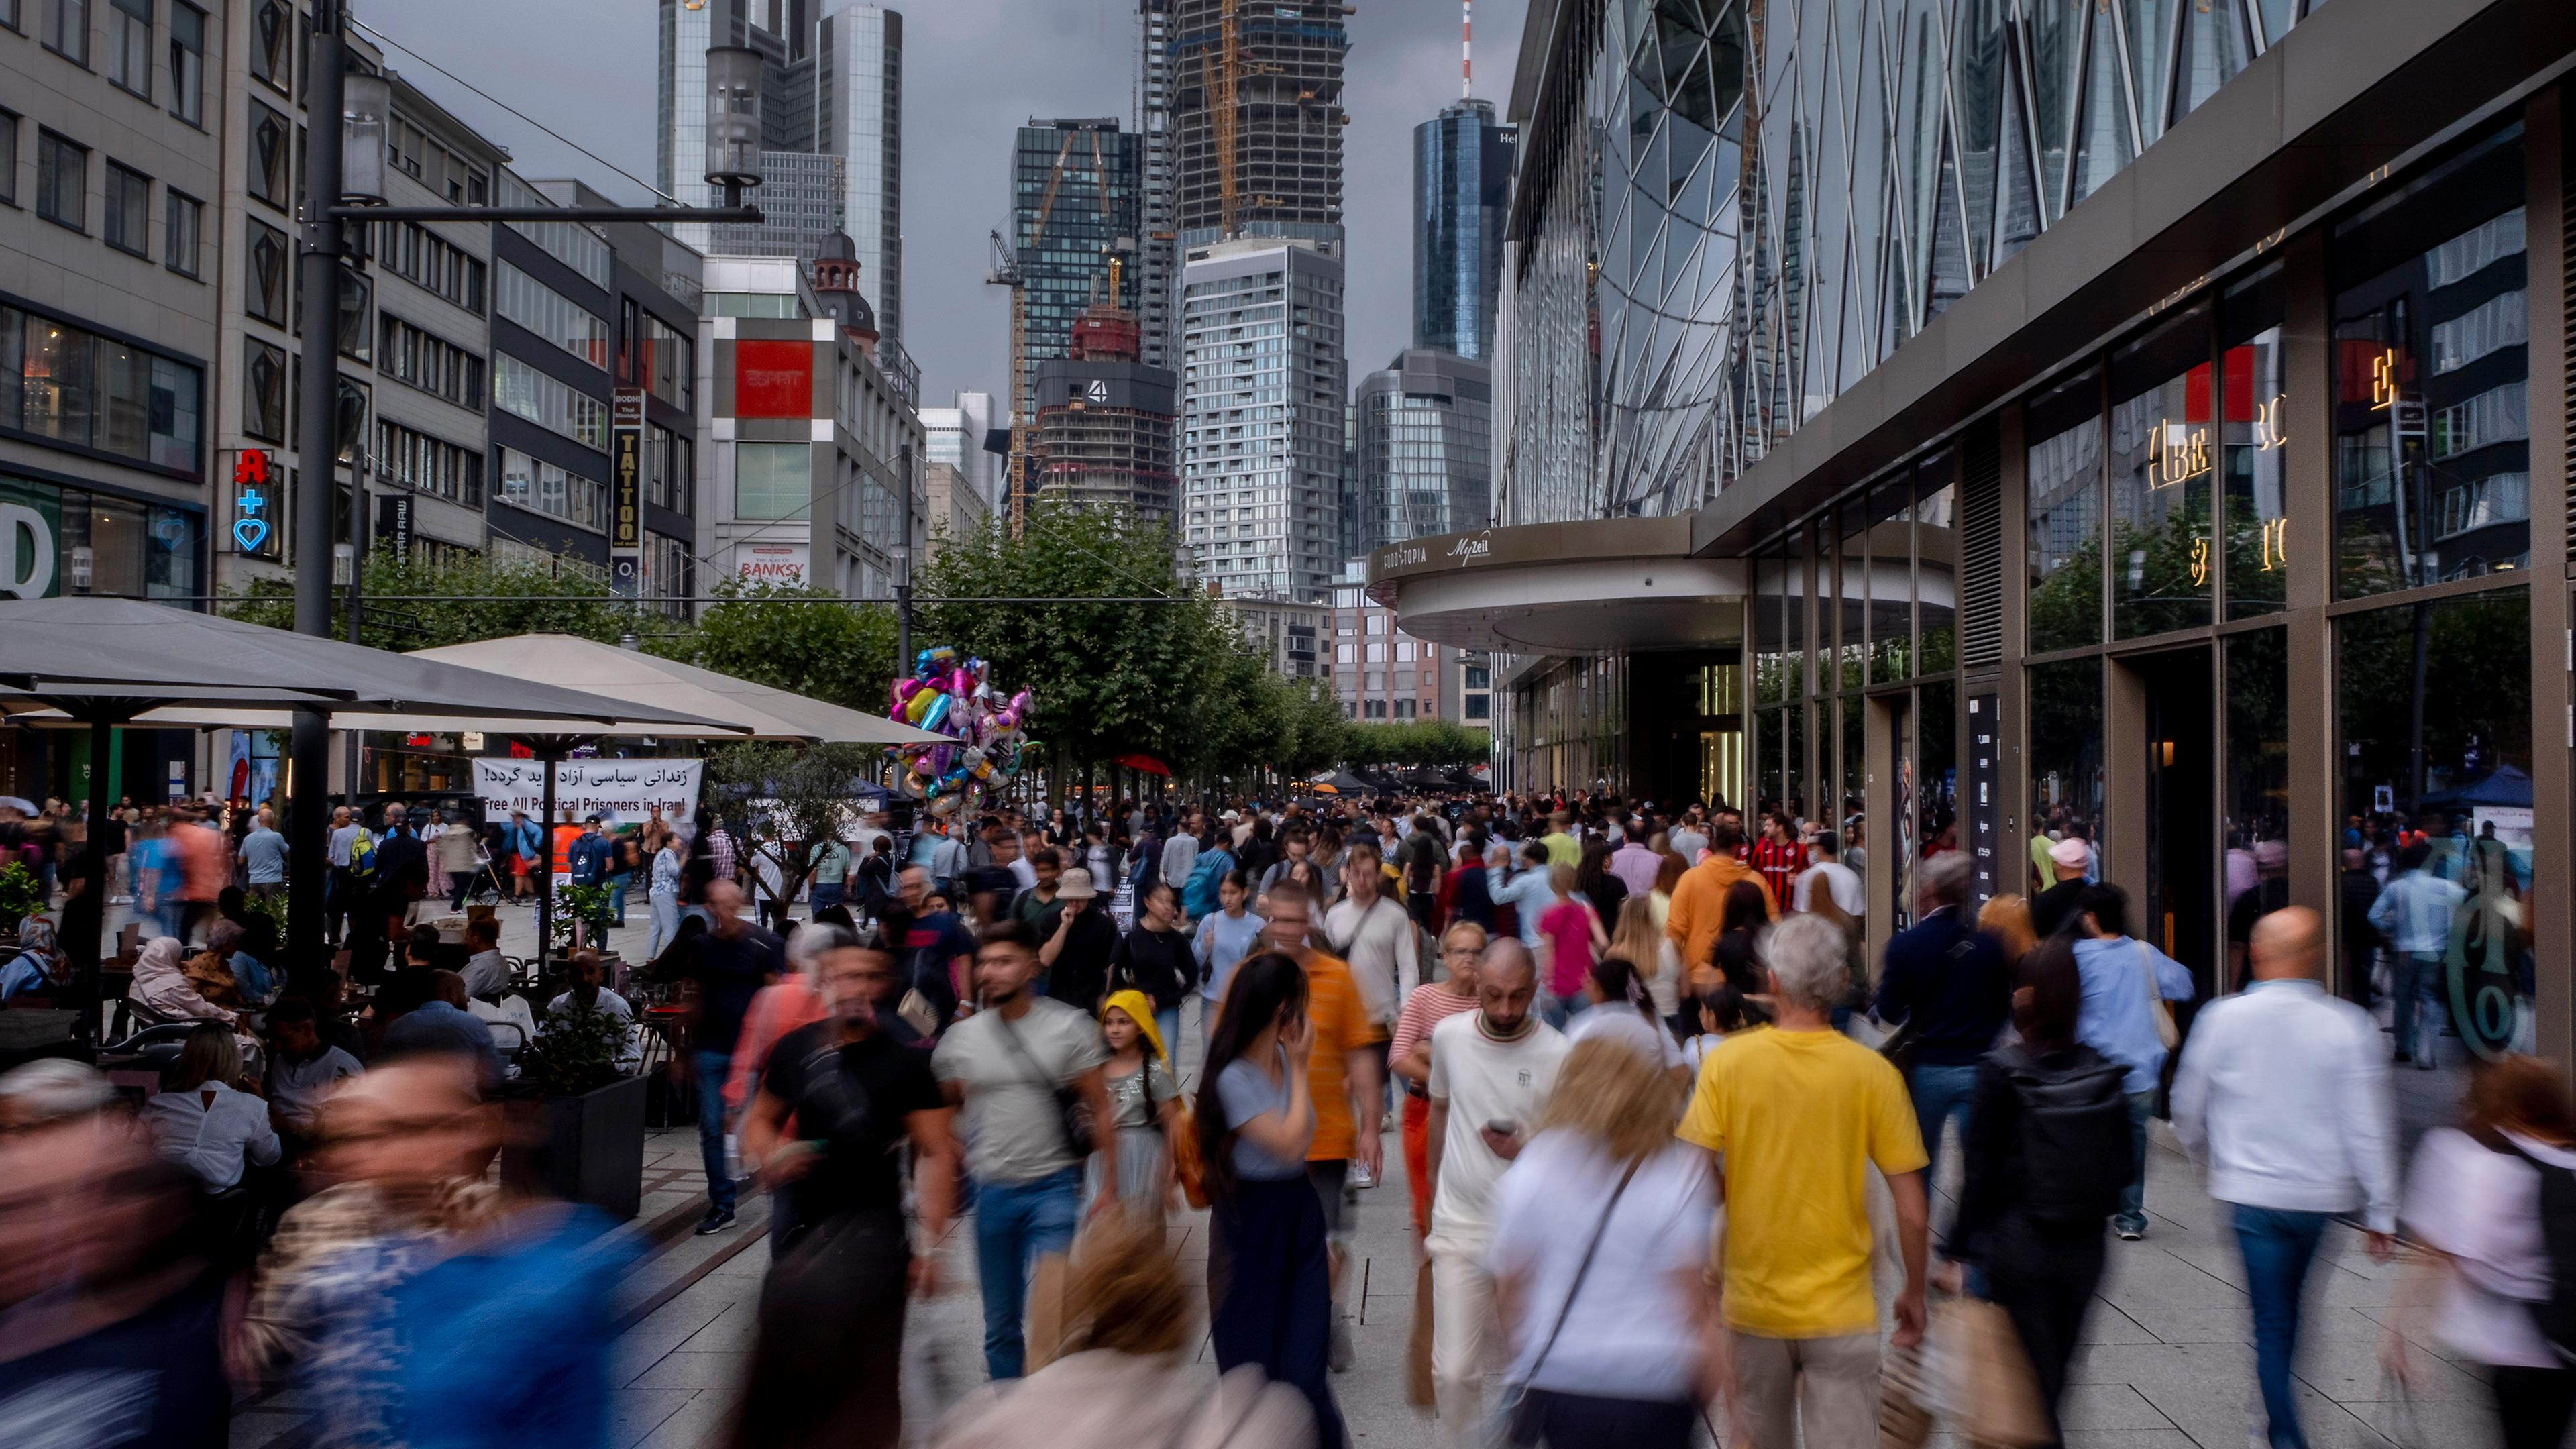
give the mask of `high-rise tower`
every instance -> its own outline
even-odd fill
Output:
[[[1148,366],[1169,367],[1178,348],[1174,328],[1178,305],[1177,196],[1178,176],[1171,41],[1173,0],[1139,0],[1140,49],[1135,123],[1141,146],[1140,234],[1135,264],[1139,275],[1138,318],[1141,331],[1141,361]]]
[[[1067,358],[1076,321],[1095,305],[1107,304],[1136,324],[1141,279],[1132,264],[1140,224],[1141,138],[1113,118],[1034,120],[1016,131],[1011,186],[1011,250],[1018,276],[1014,295],[1012,426],[1025,441],[1036,423],[1038,369],[1044,362]],[[1036,485],[1021,447],[1009,483],[1012,518],[1022,517],[1026,496]],[[1139,349],[1131,349],[1123,361],[1137,363]]]
[[[815,41],[814,150],[842,156],[846,162],[845,228],[858,252],[863,287],[874,304],[878,324],[887,343],[900,343],[904,328],[902,206],[903,17],[900,12],[870,4],[848,4],[822,17]]]
[[[1415,347],[1447,351],[1472,360],[1490,360],[1511,177],[1517,149],[1515,128],[1499,123],[1490,102],[1464,97],[1414,129],[1413,339]]]
[[[1344,60],[1350,44],[1341,0],[1266,0],[1258,5],[1231,0],[1173,0],[1169,54],[1176,129],[1178,241],[1183,248],[1238,236],[1314,241],[1337,253],[1342,245]]]

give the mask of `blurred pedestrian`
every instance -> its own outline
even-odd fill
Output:
[[[1381,1084],[1377,1074],[1382,1035],[1348,964],[1310,944],[1315,904],[1301,890],[1283,883],[1266,898],[1265,947],[1296,959],[1305,974],[1311,1042],[1309,1061],[1316,1125],[1307,1153],[1308,1175],[1323,1209],[1330,1246],[1330,1287],[1334,1307],[1330,1334],[1333,1371],[1346,1371],[1353,1361],[1348,1322],[1349,1244],[1356,1233],[1357,1189],[1373,1183],[1382,1163]]]
[[[941,1037],[931,1064],[951,1106],[962,1106],[968,1170],[976,1181],[976,1242],[987,1370],[994,1380],[1019,1378],[1025,1361],[1024,1312],[1029,1279],[1040,1256],[1066,1252],[1081,1214],[1083,1160],[1095,1151],[1103,1157],[1102,1180],[1113,1189],[1117,1181],[1117,1137],[1101,1071],[1107,1056],[1092,1016],[1035,992],[1038,947],[1026,922],[1002,921],[983,929],[974,968],[982,1009],[955,1022]],[[1062,1101],[1069,1094],[1090,1109],[1090,1142],[1073,1140]]]
[[[2034,933],[2042,939],[2056,934],[2072,920],[2088,887],[2086,872],[2092,853],[2082,837],[2070,835],[2052,843],[2047,853],[2054,872],[2054,882],[2031,898],[2028,906]]]
[[[1306,1395],[1323,1449],[1341,1449],[1344,1427],[1327,1380],[1332,1307],[1325,1208],[1308,1177],[1308,1155],[1319,1121],[1308,1065],[1313,1040],[1306,971],[1289,955],[1269,950],[1241,964],[1228,1007],[1211,1034],[1196,1114],[1211,1205],[1211,1344],[1221,1374],[1248,1365]]]
[[[1120,945],[1119,932],[1087,869],[1078,867],[1061,872],[1054,882],[1054,902],[1045,916],[1029,922],[1041,939],[1040,960],[1048,995],[1088,1015],[1096,1014],[1108,993],[1113,959]]]
[[[1159,1235],[1147,1224],[1108,1218],[1092,1231],[1070,1265],[1067,1298],[1073,1312],[1064,1355],[1016,1384],[981,1387],[956,1405],[930,1440],[937,1449],[1023,1449],[1042,1442],[1052,1449],[1130,1449],[1139,1444],[1184,1446],[1188,1449],[1305,1449],[1316,1440],[1314,1415],[1305,1397],[1291,1385],[1266,1381],[1258,1366],[1238,1366],[1211,1384],[1183,1351],[1194,1343],[1192,1295]]]
[[[1517,939],[1504,937],[1487,946],[1476,972],[1476,1011],[1451,1015],[1432,1028],[1427,1081],[1426,1174],[1431,1186],[1430,1230],[1423,1244],[1431,1262],[1433,1303],[1431,1369],[1443,1445],[1466,1449],[1486,1442],[1485,1380],[1496,1356],[1495,1280],[1492,1261],[1495,1186],[1538,1128],[1569,1047],[1563,1036],[1533,1012],[1538,989],[1535,961]]]
[[[1124,1210],[1149,1222],[1161,1222],[1175,1185],[1173,1137],[1178,1117],[1180,1089],[1147,997],[1130,989],[1111,994],[1100,1011],[1103,1044],[1108,1056],[1102,1073],[1119,1141],[1116,1184],[1093,1183],[1093,1195],[1112,1185]]]
[[[729,880],[708,886],[705,905],[712,923],[691,949],[653,963],[653,980],[688,979],[696,989],[696,1018],[692,1026],[693,1070],[697,1082],[702,1160],[709,1193],[709,1209],[694,1230],[700,1236],[722,1231],[734,1224],[735,1190],[729,1165],[728,1116],[721,1092],[750,1002],[761,988],[773,983],[787,971],[783,946],[777,936],[743,917],[741,888]]]
[[[1402,1083],[1405,1099],[1400,1118],[1401,1142],[1411,1203],[1413,1231],[1418,1242],[1428,1230],[1431,1186],[1427,1168],[1429,1103],[1430,1035],[1439,1022],[1476,1008],[1480,957],[1488,942],[1485,930],[1462,919],[1440,937],[1441,979],[1413,992],[1403,1005],[1390,1046],[1391,1074]]]
[[[2402,1217],[2421,1254],[2424,1270],[2412,1276],[2387,1327],[2381,1356],[2403,1382],[2415,1377],[2403,1330],[2417,1338],[2426,1327],[2453,1358],[2485,1367],[2506,1449],[2560,1449],[2576,1406],[2576,1371],[2534,1318],[2562,1280],[2543,1203],[2567,1189],[2576,1169],[2576,1118],[2566,1082],[2554,1066],[2531,1056],[2509,1055],[2474,1069],[2460,1126],[2434,1128],[2420,1140],[2409,1175]],[[2431,1324],[2415,1322],[2429,1309]]]
[[[1963,854],[1952,852],[1925,860],[1917,869],[1919,923],[1889,939],[1873,1010],[1879,1020],[1898,1029],[1893,1052],[1900,1057],[1927,1156],[1926,1181],[1937,1182],[1943,1138],[1953,1124],[1965,1139],[1981,1066],[2010,1015],[2014,980],[1998,946],[1963,916],[1971,866]]]
[[[1263,917],[1248,909],[1252,898],[1250,884],[1240,872],[1232,873],[1219,886],[1220,910],[1197,918],[1193,951],[1199,966],[1203,1046],[1213,1033],[1215,1020],[1224,1006],[1232,970],[1257,947],[1263,928]],[[1166,884],[1165,889],[1173,891],[1177,903],[1178,889]]]
[[[2368,1254],[2383,1262],[2390,1256],[2396,1216],[2393,1107],[2375,1022],[2362,1009],[2326,993],[2320,980],[2325,957],[2324,922],[2304,907],[2264,915],[2253,928],[2249,954],[2253,985],[2202,1009],[2173,1086],[2173,1125],[2178,1140],[2208,1163],[2210,1196],[2227,1207],[2245,1268],[2255,1333],[2257,1375],[2272,1449],[2306,1449],[2298,1418],[2293,1368],[2306,1274],[2333,1215],[2361,1211]]]
[[[1137,903],[1135,924],[1119,941],[1111,957],[1109,975],[1111,991],[1138,991],[1150,1001],[1155,1034],[1167,1053],[1179,1049],[1181,1008],[1198,976],[1190,939],[1181,931],[1177,898],[1169,887],[1156,882],[1146,888]]]
[[[935,1257],[913,1253],[906,1219],[902,1149],[908,1147],[921,1240],[935,1249],[948,1229],[957,1168],[951,1109],[934,1075],[931,1057],[891,1029],[895,975],[891,957],[836,926],[818,924],[797,933],[819,938],[810,950],[831,1014],[780,1037],[744,1119],[743,1150],[765,1184],[792,1184],[790,1217],[771,1228],[786,1240],[761,1289],[758,1338],[729,1442],[745,1449],[835,1445],[889,1449],[903,1440],[899,1376],[908,1293],[929,1294],[936,1286]]]
[[[2018,1041],[1997,1048],[1980,1062],[1963,1140],[1965,1163],[1958,1204],[1944,1256],[1980,1270],[1983,1295],[2005,1309],[2027,1356],[2053,1432],[2074,1346],[2105,1265],[2108,1219],[2117,1211],[2131,1170],[2123,1068],[2074,1038],[2083,992],[2071,942],[2056,937],[2020,961],[2011,1000]]]
[[[648,957],[659,955],[676,936],[679,921],[681,886],[686,864],[685,849],[676,835],[667,835],[651,857],[648,896],[650,919],[646,952]]]
[[[2367,921],[2385,937],[2394,952],[2392,993],[2395,1061],[2431,1071],[2438,1065],[2438,1043],[2448,1016],[2445,967],[2454,916],[2468,897],[2464,889],[2431,870],[2432,844],[2419,837],[2400,852],[2394,873],[2367,912]]]
[[[2132,1126],[2133,1173],[2113,1227],[2125,1242],[2143,1239],[2149,1224],[2143,1207],[2147,1135],[2160,1077],[2176,1031],[2166,1002],[2191,999],[2195,986],[2187,968],[2127,933],[2127,896],[2116,885],[2088,886],[2068,922],[2083,983],[2084,1001],[2078,1024],[2078,1038],[2129,1070],[2125,1082]]]
[[[1976,928],[1994,940],[2007,966],[2017,966],[2022,958],[2038,942],[2026,900],[2017,894],[2006,893],[1990,897],[1977,913]]]
[[[222,1449],[232,1433],[232,1396],[220,1349],[226,1279],[200,1255],[200,1197],[187,1170],[158,1158],[98,1108],[110,1098],[104,1079],[75,1064],[39,1060],[0,1076],[0,1203],[0,1410],[0,1437],[17,1444],[95,1446],[99,1449]]]
[[[1565,1055],[1536,1133],[1495,1186],[1487,1264],[1510,1345],[1508,1380],[1520,1394],[1512,1425],[1515,1443],[1542,1440],[1554,1449],[1687,1449],[1695,1437],[1703,1396],[1717,1384],[1705,1275],[1715,1204],[1707,1156],[1672,1137],[1678,1099],[1663,1069],[1662,1051],[1607,1036],[1577,1042]]]
[[[1893,1305],[1896,1348],[1912,1347],[1923,1334],[1928,1212],[1922,1145],[1902,1078],[1882,1055],[1831,1029],[1829,1013],[1849,983],[1842,934],[1814,916],[1792,916],[1771,929],[1766,976],[1776,1013],[1772,1030],[1745,1034],[1706,1056],[1678,1136],[1720,1157],[1721,1196],[1727,1215],[1721,1266],[1738,1408],[1755,1449],[1859,1449],[1874,1442],[1880,1353],[1864,1167],[1878,1168],[1892,1194],[1905,1282]]]

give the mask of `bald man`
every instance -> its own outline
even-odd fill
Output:
[[[2258,1380],[2274,1449],[2306,1445],[2297,1417],[2292,1372],[2304,1280],[2331,1216],[2362,1210],[2367,1250],[2375,1260],[2388,1257],[2396,1210],[2393,1118],[2386,1053],[2373,1020],[2362,1008],[2327,994],[2319,978],[2325,952],[2324,923],[2310,910],[2292,906],[2257,920],[2248,940],[2252,985],[2203,1008],[2184,1047],[2172,1093],[2172,1126],[2187,1149],[2207,1163],[2210,1196],[2226,1206],[2244,1260],[2256,1339]]]

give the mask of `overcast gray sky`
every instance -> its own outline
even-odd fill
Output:
[[[961,388],[1007,393],[1007,311],[1002,291],[983,285],[988,233],[1005,218],[1011,133],[1029,117],[1132,115],[1136,41],[1135,0],[917,0],[895,6],[906,14],[905,195],[907,346],[923,369],[923,403],[938,406]],[[356,0],[358,19],[637,177],[653,179],[657,17],[653,0]],[[1347,70],[1346,215],[1351,254],[1349,328],[1352,378],[1383,365],[1410,340],[1411,129],[1458,95],[1458,9],[1453,0],[1359,0]],[[395,51],[394,67],[510,149],[530,178],[577,175],[622,200],[649,201],[643,190]],[[1477,6],[1477,93],[1503,102],[1527,0],[1483,0]]]

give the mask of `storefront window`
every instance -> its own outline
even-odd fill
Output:
[[[1831,574],[1836,590],[1836,606],[1831,617],[1836,622],[1827,631],[1835,646],[1831,663],[1819,690],[1846,690],[1859,688],[1867,680],[1869,601],[1870,584],[1866,510],[1864,503],[1852,502],[1838,510],[1840,536]]]
[[[1782,801],[1800,819],[1807,815],[1808,793],[1807,753],[1806,749],[1809,706],[1803,702],[1793,702],[1783,711],[1784,727],[1782,734],[1786,779]]]
[[[2225,615],[2232,620],[2276,613],[2286,606],[2287,530],[2284,478],[2287,373],[2282,332],[2285,304],[2284,272],[2277,265],[2229,289],[2220,306],[2223,481],[2226,520]]]
[[[2407,1141],[2454,1110],[2464,1070],[2475,1060],[2535,1049],[2532,957],[2520,927],[2531,876],[2535,820],[2530,697],[2531,643],[2527,593],[2518,588],[2367,612],[2338,620],[2335,639],[2344,839],[2358,836],[2368,882],[2346,875],[2354,894],[2374,893],[2380,923],[2343,922],[2338,981],[2346,997],[2373,1001],[2400,1060],[2446,1073],[2439,1089],[2410,1090],[2416,1071],[2398,1067],[2400,1126]],[[2422,831],[2420,871],[2430,882],[2407,882],[2412,830]],[[2437,903],[2432,930],[2400,906]]]
[[[1783,550],[1759,561],[1754,626],[1756,657],[1756,699],[1766,705],[1803,696],[1805,669],[1803,653],[1803,567]]]
[[[2134,638],[2211,623],[2216,571],[2210,528],[2214,450],[2210,315],[2206,304],[2183,310],[2111,357],[2110,471],[2113,482],[2113,608],[2116,638]]]
[[[1759,711],[1756,723],[1756,761],[1752,782],[1752,804],[1757,808],[1766,808],[1782,800],[1785,792],[1784,712],[1777,709]]]
[[[2026,891],[2036,886],[2034,859],[2045,854],[2050,841],[2075,835],[2098,844],[2102,838],[2104,791],[2103,758],[2103,667],[2100,658],[2081,658],[2028,669],[2030,790],[2027,853],[2018,868],[2004,873],[2003,880],[2021,878]]]
[[[1840,766],[1841,798],[1837,819],[1846,836],[1856,835],[1865,816],[1867,761],[1865,738],[1865,704],[1859,696],[1845,696],[1840,703],[1839,712],[1841,732]]]
[[[1927,675],[1944,673],[1956,667],[1956,586],[1958,551],[1955,474],[1956,453],[1943,453],[1917,469],[1915,477],[1916,503],[1914,512],[1917,561],[1914,577],[1918,639],[1917,672]]]
[[[2338,594],[2355,597],[2528,566],[2530,470],[2523,146],[2518,124],[2489,138],[2336,228],[2333,255]]]
[[[2225,899],[2230,947],[2247,942],[2251,913],[2276,907],[2277,902],[2257,890],[2264,878],[2278,878],[2286,867],[2289,775],[2289,717],[2286,630],[2274,628],[2233,635],[2225,640],[2226,740],[2223,762],[2225,797]],[[2251,892],[2257,903],[2241,918],[2237,906]]]
[[[1959,848],[1957,829],[1957,794],[1956,687],[1943,681],[1926,683],[1919,689],[1915,720],[1917,771],[1916,787],[1917,847],[1923,857]]]
[[[1871,493],[1868,516],[1875,520],[1868,532],[1871,597],[1869,606],[1870,678],[1871,683],[1899,682],[1911,677],[1915,670],[1912,587],[1913,503],[1910,474],[1900,473],[1878,485]]]
[[[2042,653],[2102,643],[2100,520],[2101,429],[2098,373],[2086,373],[2033,400],[2026,408],[2027,478],[2028,652]]]

